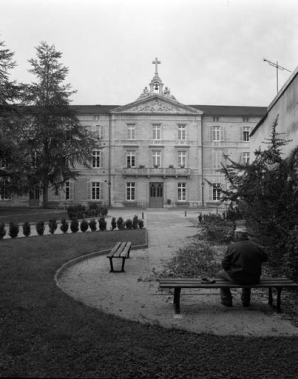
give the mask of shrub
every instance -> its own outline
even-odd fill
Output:
[[[49,222],[49,232],[52,234],[54,234],[55,230],[56,232],[57,227],[57,223],[56,219],[51,219]]]
[[[97,227],[97,223],[95,219],[91,219],[93,220],[90,220],[89,224],[91,231],[96,231]]]
[[[72,219],[71,221],[70,228],[73,233],[74,233],[78,232],[79,228],[79,224],[78,219]]]
[[[13,222],[10,222],[9,227],[9,236],[12,238],[16,238],[18,236],[19,230],[19,225]]]
[[[127,219],[125,223],[125,224],[126,229],[130,229],[128,230],[132,229],[133,224],[131,219]]]
[[[86,214],[86,209],[84,205],[79,204],[74,206],[69,206],[67,209],[69,219],[71,220],[76,219],[80,219],[84,218],[85,212]]]
[[[84,220],[81,221],[80,228],[82,232],[86,232],[87,231],[89,226],[88,222],[84,219]]]
[[[31,233],[31,228],[30,223],[26,221],[25,223],[24,221],[22,228],[23,226],[23,232],[24,236],[29,237]]]
[[[44,234],[45,227],[44,222],[45,221],[38,221],[36,225],[36,230],[38,235],[41,236]]]
[[[124,221],[122,217],[119,217],[116,222],[117,224],[118,229],[120,230],[124,229]]]
[[[68,221],[64,218],[62,218],[61,223],[60,229],[63,233],[67,233],[69,226],[69,225]]]
[[[138,217],[136,214],[133,218],[132,225],[133,229],[137,229],[138,227]]]
[[[99,220],[99,227],[101,231],[102,231],[106,230],[107,222],[106,222],[104,217],[101,217]]]
[[[141,219],[138,220],[138,225],[141,230],[144,226],[144,221]]]
[[[117,226],[116,219],[114,216],[111,221],[111,228],[112,230],[116,229]]]
[[[0,239],[3,239],[6,234],[5,225],[5,223],[4,222],[0,222]]]

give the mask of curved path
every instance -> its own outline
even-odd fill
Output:
[[[59,285],[61,289],[77,300],[87,305],[115,315],[144,323],[158,324],[168,328],[178,328],[197,333],[212,333],[220,335],[269,336],[291,336],[298,335],[298,329],[281,315],[275,314],[267,304],[267,298],[253,293],[251,307],[245,309],[241,305],[239,289],[234,291],[234,308],[226,308],[220,305],[219,290],[200,290],[190,291],[182,290],[181,303],[182,315],[175,315],[173,311],[172,295],[162,293],[158,291],[158,284],[154,279],[154,273],[163,270],[167,263],[179,248],[189,243],[193,235],[197,233],[196,225],[198,212],[186,212],[157,210],[145,212],[145,225],[148,230],[148,249],[132,250],[130,260],[126,262],[125,273],[109,273],[109,261],[105,255],[87,259],[67,268],[61,275],[59,279]]]

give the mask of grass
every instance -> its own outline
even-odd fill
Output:
[[[198,335],[182,331],[141,324],[116,317],[88,307],[76,301],[64,293],[55,285],[54,276],[57,269],[64,263],[73,258],[95,251],[111,248],[116,240],[131,240],[133,245],[145,243],[145,229],[139,229],[134,231],[116,231],[58,235],[30,238],[9,239],[0,241],[0,270],[1,280],[0,303],[0,377],[48,377],[79,378],[86,377],[109,378],[178,378],[215,379],[260,378],[264,379],[281,378],[296,378],[298,338],[260,338],[224,337],[207,334]]]

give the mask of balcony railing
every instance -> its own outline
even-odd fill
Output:
[[[189,168],[122,168],[122,173],[124,177],[130,176],[139,177],[155,177],[157,176],[166,178],[167,177],[189,177],[190,175],[191,169]]]

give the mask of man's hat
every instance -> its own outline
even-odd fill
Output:
[[[237,226],[235,230],[235,233],[241,233],[248,234],[248,231],[246,227],[244,226]]]

